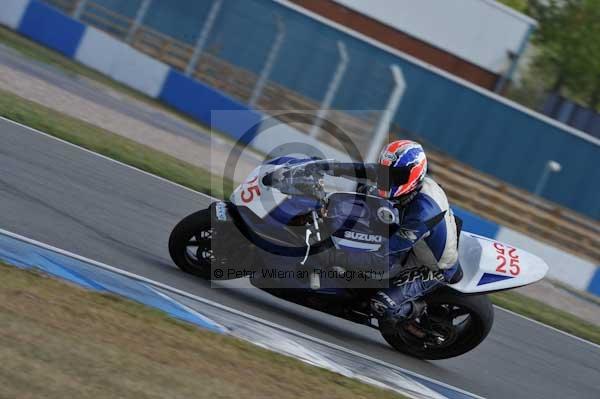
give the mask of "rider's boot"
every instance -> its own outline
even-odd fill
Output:
[[[385,297],[385,293],[379,292],[371,299],[372,310],[378,318],[379,328],[384,334],[396,332],[401,326],[418,337],[419,335],[416,331],[417,327],[411,328],[410,323],[424,313],[427,304],[421,299],[411,300],[396,306],[390,307],[385,304],[382,308],[382,303],[389,301]]]

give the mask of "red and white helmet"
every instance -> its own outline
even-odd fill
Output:
[[[425,153],[422,147],[419,143],[409,140],[398,140],[391,143],[384,147],[380,154],[377,178],[377,186],[379,195],[384,198],[396,200],[410,200],[417,194],[421,187],[427,171],[427,161]]]

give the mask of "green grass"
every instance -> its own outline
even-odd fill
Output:
[[[504,308],[523,315],[566,332],[600,345],[600,327],[590,323],[564,311],[549,306],[538,300],[530,298],[518,293],[508,291],[493,294],[491,295],[493,303]]]
[[[519,12],[524,13],[525,13],[526,15],[528,6],[527,3],[528,0],[497,0],[501,3]]]
[[[157,310],[113,295],[89,291],[35,272],[26,271],[0,264],[0,398],[94,398],[249,398],[311,399],[316,397],[339,398],[404,398],[399,394],[360,382],[276,353],[226,335],[216,334],[176,320]]]
[[[34,42],[25,37],[6,28],[0,26],[0,43],[15,50],[20,54],[25,57],[53,67],[69,75],[83,77],[95,82],[101,86],[105,86],[166,112],[172,114],[198,128],[206,131],[210,130],[212,134],[216,134],[222,139],[233,144],[236,142],[223,132],[212,130],[207,126],[188,116],[170,107],[159,101],[116,81],[105,75]],[[250,151],[260,154],[259,152],[249,148]]]
[[[221,198],[228,194],[221,191],[222,179],[211,174],[205,170],[180,160],[176,158],[93,125],[57,112],[34,102],[22,98],[6,91],[0,89],[0,116],[10,119],[42,131],[59,138],[149,172],[201,192]]]
[[[145,102],[154,105],[164,106],[143,94],[124,85],[110,78],[105,75],[76,62],[56,52],[38,44],[4,27],[0,27],[0,43],[12,48],[25,57],[29,58],[44,64],[50,65],[61,70],[66,73],[72,75],[85,77],[92,80]]]

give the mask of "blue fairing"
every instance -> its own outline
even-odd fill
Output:
[[[379,236],[383,237],[376,251],[383,256],[391,255],[390,260],[397,263],[413,246],[416,241],[428,232],[428,228],[419,220],[410,219],[405,223],[401,222],[400,214],[393,204],[386,199],[354,193],[337,193],[330,196],[329,203],[327,210],[328,215],[327,219],[329,229],[334,237],[345,238],[347,232]],[[372,252],[372,248],[365,248],[364,240],[357,245],[353,245],[352,240],[346,240],[337,243],[337,248],[347,252]],[[382,208],[386,208],[395,215],[396,222],[389,224],[383,223],[377,214]],[[410,231],[410,235],[396,234],[405,229]]]
[[[273,165],[296,165],[313,161],[319,159],[317,158],[296,158],[283,156],[281,157],[275,158],[266,162],[266,164]]]
[[[277,223],[286,224],[290,222],[294,217],[305,214],[314,209],[318,209],[320,207],[320,203],[316,199],[304,196],[293,196],[282,203],[270,212],[267,222],[270,223]],[[317,158],[297,158],[285,156],[282,156],[266,162],[266,164],[273,165],[299,165],[317,160]]]
[[[314,198],[298,196],[295,196],[283,202],[269,213],[269,219],[273,218],[273,222],[283,224],[289,223],[294,217],[305,214],[312,210],[320,208],[320,202]]]

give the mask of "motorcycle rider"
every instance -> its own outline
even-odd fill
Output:
[[[338,176],[354,176],[360,178],[375,176],[376,186],[363,185],[357,190],[367,194],[376,195],[392,202],[399,211],[401,224],[415,222],[434,221],[428,233],[416,241],[407,257],[397,258],[394,253],[393,240],[390,240],[389,257],[384,258],[393,264],[401,261],[401,273],[390,280],[389,287],[378,290],[372,297],[370,307],[380,320],[380,328],[395,328],[397,323],[411,320],[420,315],[425,306],[421,298],[444,282],[457,281],[462,274],[458,262],[458,237],[457,220],[453,214],[443,189],[431,178],[427,176],[427,160],[424,150],[419,143],[408,140],[400,140],[389,143],[382,149],[377,165],[368,165],[348,163],[330,163],[328,174]],[[327,261],[342,267],[354,267],[353,263],[364,264],[365,256],[343,256],[334,252]],[[378,262],[383,258],[373,255],[367,254],[369,261]],[[408,328],[413,334],[418,335],[420,331]]]

